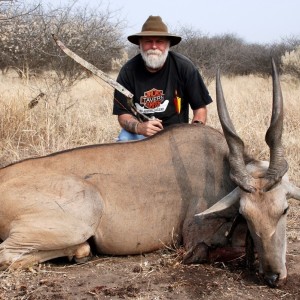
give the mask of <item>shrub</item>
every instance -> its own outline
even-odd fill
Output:
[[[282,68],[284,73],[287,74],[294,76],[300,79],[300,45],[293,50],[285,53],[281,58]]]
[[[0,13],[3,17],[1,21],[0,32],[0,67],[3,71],[8,68],[14,68],[21,77],[29,77],[32,73],[36,74],[48,70],[55,70],[60,74],[61,80],[67,80],[71,83],[82,76],[86,74],[85,70],[69,58],[65,56],[62,52],[55,44],[52,38],[52,33],[57,35],[66,45],[79,55],[102,70],[107,71],[111,70],[112,62],[121,58],[123,54],[122,29],[122,21],[119,21],[115,13],[98,5],[97,9],[92,9],[87,6],[83,7],[75,6],[76,2],[72,3],[60,8],[46,7],[41,4],[35,7],[27,7],[19,5],[14,2],[4,5],[0,4]]]

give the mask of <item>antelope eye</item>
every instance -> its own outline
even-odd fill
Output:
[[[289,207],[288,207],[284,209],[283,214],[283,215],[287,214],[287,213],[289,209]]]

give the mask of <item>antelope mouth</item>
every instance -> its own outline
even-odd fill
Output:
[[[287,280],[287,277],[280,278],[280,274],[271,273],[267,274],[268,273],[264,274],[263,273],[259,275],[265,282],[269,287],[274,288],[279,288],[286,284]]]

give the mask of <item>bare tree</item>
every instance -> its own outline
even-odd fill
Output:
[[[110,70],[113,59],[121,58],[123,54],[122,27],[122,22],[115,18],[114,12],[107,9],[103,9],[100,5],[97,10],[87,7],[77,7],[75,1],[66,6],[57,8],[50,7],[46,7],[41,4],[32,11],[32,7],[18,6],[5,6],[2,10],[11,21],[0,27],[0,68],[9,67],[15,68],[19,72],[20,76],[28,76],[33,72],[35,73],[50,69],[57,70],[62,80],[69,80],[70,83],[87,73],[75,63],[68,58],[64,56],[54,43],[51,34],[55,34],[77,53],[104,71]]]

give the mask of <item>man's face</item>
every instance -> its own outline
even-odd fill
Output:
[[[170,45],[170,40],[165,37],[142,37],[140,40],[140,48],[141,54],[144,60],[147,67],[154,71],[160,69],[164,64],[166,60],[168,53]]]

